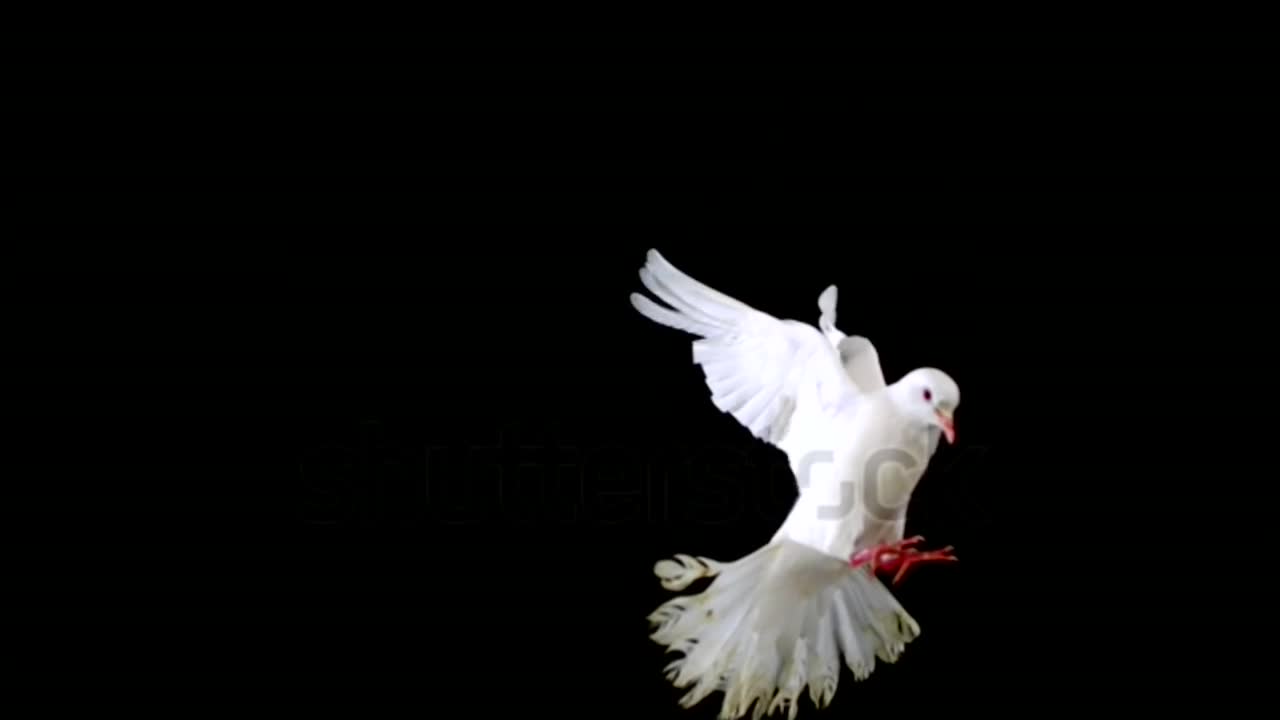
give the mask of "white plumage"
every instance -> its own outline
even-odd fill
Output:
[[[652,249],[639,275],[642,283],[665,307],[638,293],[630,295],[634,307],[651,321],[695,335],[692,360],[702,368],[713,403],[759,438],[786,452],[800,491],[790,514],[768,544],[736,561],[723,562],[683,555],[656,563],[654,570],[667,590],[681,591],[700,578],[714,578],[702,593],[672,598],[650,615],[654,640],[683,655],[668,666],[668,676],[677,687],[690,688],[681,703],[689,707],[716,691],[724,692],[720,716],[724,720],[782,710],[794,719],[804,691],[819,708],[832,700],[843,665],[861,680],[872,672],[876,659],[892,663],[919,632],[919,627],[872,571],[849,563],[854,552],[903,539],[906,505],[937,444],[939,432],[953,433],[950,418],[959,402],[959,389],[945,373],[925,367],[886,386],[874,346],[864,337],[843,335],[835,326],[836,287],[831,286],[819,296],[819,327],[770,316],[691,278]]]
[[[869,340],[860,336],[847,336],[835,327],[836,316],[837,288],[833,284],[823,292],[819,299],[819,305],[821,312],[819,326],[832,345],[837,349],[842,364],[851,379],[862,392],[873,392],[884,388],[886,384],[882,372],[877,352]]]

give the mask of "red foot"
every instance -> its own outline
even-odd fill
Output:
[[[857,552],[850,558],[850,565],[855,568],[869,563],[873,574],[897,571],[891,582],[896,586],[902,582],[911,569],[918,565],[939,562],[955,562],[959,561],[952,553],[953,548],[949,546],[938,550],[922,552],[912,547],[923,541],[923,536],[915,536],[898,542],[874,546]]]

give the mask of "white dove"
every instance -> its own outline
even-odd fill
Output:
[[[715,577],[701,594],[671,598],[650,615],[655,641],[684,656],[667,665],[667,677],[678,687],[693,687],[679,702],[689,708],[718,690],[724,693],[720,719],[742,718],[755,704],[754,718],[783,709],[794,720],[805,687],[816,707],[826,706],[834,696],[843,661],[860,681],[873,671],[876,658],[893,663],[920,629],[876,575],[879,571],[895,572],[899,583],[909,567],[926,562],[955,560],[949,549],[923,553],[913,547],[921,538],[904,539],[906,506],[942,435],[955,442],[953,415],[960,401],[957,383],[939,369],[921,368],[886,386],[874,346],[865,338],[845,335],[835,328],[835,286],[821,293],[819,327],[768,315],[696,281],[650,250],[640,273],[641,282],[669,309],[636,292],[631,295],[632,306],[652,321],[693,334],[693,361],[702,368],[714,404],[765,441],[786,452],[800,491],[786,520],[768,544],[737,561],[723,562],[681,554],[654,567],[665,588],[679,592],[701,577]]]

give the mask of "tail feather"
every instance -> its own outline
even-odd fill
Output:
[[[782,539],[730,564],[679,555],[680,561],[659,563],[663,585],[682,590],[696,577],[716,576],[709,587],[696,595],[675,597],[662,604],[648,619],[656,626],[651,638],[683,656],[666,666],[667,677],[679,689],[692,686],[679,702],[689,708],[717,691],[724,692],[720,720],[735,720],[750,713],[756,718],[782,710],[793,720],[798,712],[798,701],[805,688],[815,706],[822,707],[832,701],[843,665],[860,681],[870,675],[877,661],[895,662],[906,645],[919,634],[919,627],[878,580],[864,569],[853,569],[841,560],[796,543]]]
[[[837,690],[841,669],[841,665],[837,651],[837,643],[830,613],[831,605],[829,598],[824,597],[819,600],[817,615],[819,619],[814,635],[807,635],[813,639],[809,654],[811,664],[813,664],[809,687],[811,700],[817,708],[822,708],[829,704]]]
[[[685,554],[676,554],[676,561],[664,559],[655,564],[655,573],[661,580],[664,588],[675,591],[682,590],[697,579],[715,576],[723,569],[723,565],[713,560],[701,557],[695,558]]]

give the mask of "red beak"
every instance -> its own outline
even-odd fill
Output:
[[[948,443],[954,445],[956,436],[954,424],[954,420],[950,414],[940,410],[936,414],[943,433],[945,438]]]

